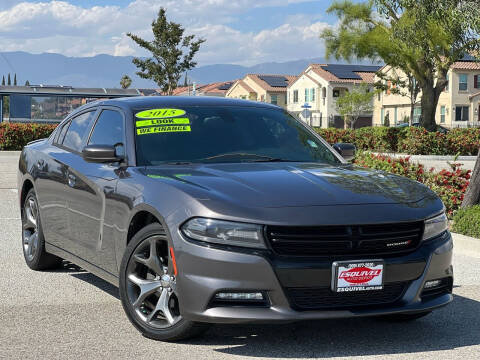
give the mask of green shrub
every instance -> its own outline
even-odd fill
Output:
[[[56,125],[44,124],[4,123],[0,123],[0,150],[21,150],[28,142],[48,137],[56,127]]]
[[[357,149],[362,150],[385,152],[397,152],[406,153],[412,155],[476,155],[480,146],[480,128],[451,129],[446,135],[439,132],[429,132],[423,128],[417,127],[396,128],[394,127],[366,127],[355,130],[330,128],[326,129],[315,129],[325,140],[331,144],[342,142],[352,143],[356,145]]]
[[[411,163],[409,157],[399,158],[392,158],[385,155],[378,155],[367,152],[358,151],[354,161],[356,165],[385,171],[409,178],[425,184],[441,198],[446,208],[447,214],[450,218],[455,214],[464,198],[464,194],[469,184],[471,170],[462,170],[460,164],[451,164],[451,171],[443,170],[439,172],[434,172],[433,169],[425,170],[423,165],[415,163]]]
[[[452,231],[458,233],[476,238],[480,238],[480,205],[476,205],[466,208],[462,208],[457,211],[453,219]]]

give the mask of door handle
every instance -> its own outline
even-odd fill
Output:
[[[69,173],[68,176],[68,184],[70,187],[74,187],[76,182],[76,178],[73,174]]]

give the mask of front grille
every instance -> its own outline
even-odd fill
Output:
[[[334,310],[338,309],[359,307],[372,305],[391,304],[399,300],[404,293],[407,286],[407,282],[399,282],[397,283],[384,284],[384,290],[374,291],[344,292],[340,293],[333,292],[330,288],[326,287],[310,288],[286,288],[285,290],[292,307],[298,310]]]
[[[405,223],[374,225],[334,226],[308,227],[266,226],[266,232],[267,238],[274,252],[280,255],[309,256],[359,255],[384,254],[396,254],[409,251],[416,248],[420,243],[423,231],[423,222]]]

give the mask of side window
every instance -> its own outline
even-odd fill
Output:
[[[95,111],[91,111],[82,114],[72,119],[70,126],[69,126],[63,141],[63,145],[68,148],[75,151],[80,152],[82,151],[82,145],[83,139],[95,114]]]
[[[97,121],[94,129],[88,143],[90,145],[114,145],[120,143],[124,144],[124,127],[123,118],[122,114],[116,111],[110,110],[103,110],[100,115]]]
[[[67,121],[59,131],[58,135],[56,138],[55,143],[62,144],[67,130],[70,124],[70,121]]]

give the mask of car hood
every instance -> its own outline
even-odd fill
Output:
[[[252,207],[268,207],[375,204],[414,203],[428,197],[436,197],[428,188],[412,180],[380,171],[362,168],[347,164],[335,166],[312,163],[241,163],[229,164],[193,165],[189,166],[173,165],[158,167],[148,167],[141,170],[144,176],[167,183],[199,199],[231,201],[240,205]]]

